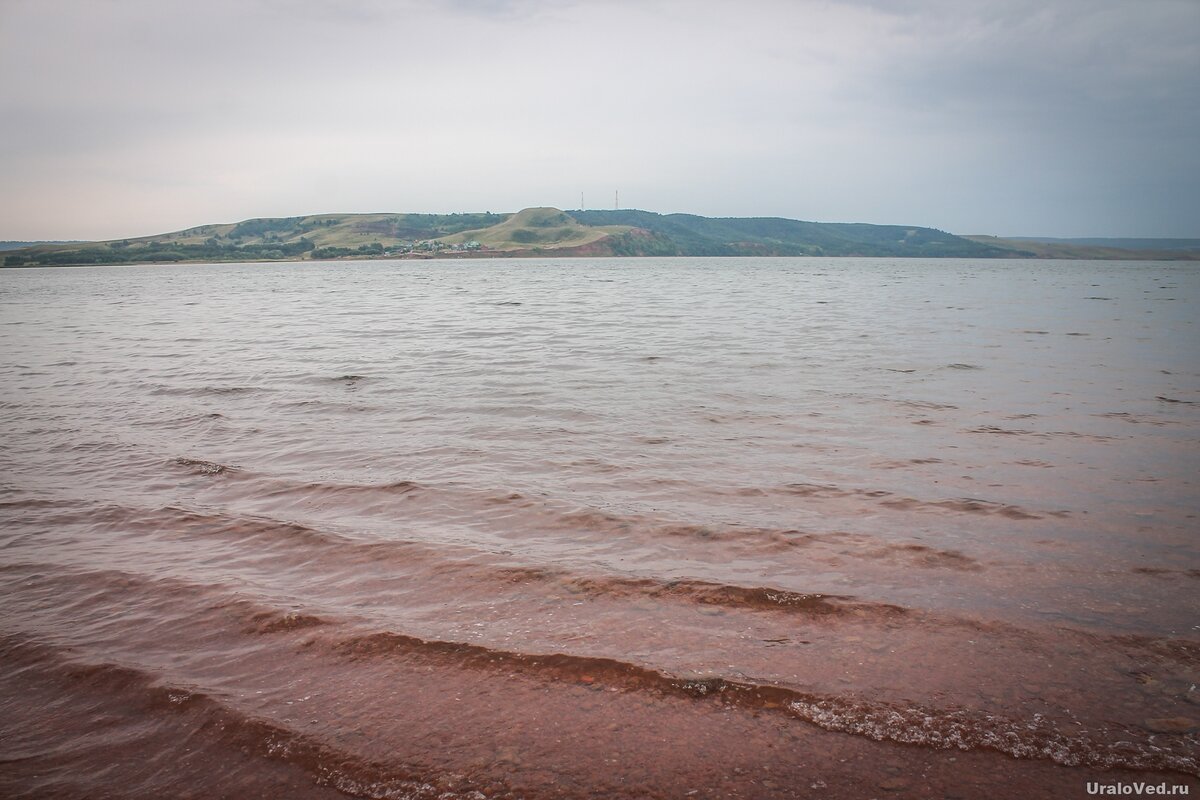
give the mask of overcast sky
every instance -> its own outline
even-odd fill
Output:
[[[654,211],[923,225],[956,232],[1011,235],[1200,237],[1200,0],[885,0],[720,2],[523,0],[205,0],[0,0],[0,239],[116,238],[252,217],[366,211],[509,211],[539,205],[610,208],[619,188],[621,205]]]

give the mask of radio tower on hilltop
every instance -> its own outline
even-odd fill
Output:
[[[619,190],[614,190],[614,210],[619,210]]]

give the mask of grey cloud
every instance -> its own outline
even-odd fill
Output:
[[[906,2],[584,3],[561,0],[361,0],[336,4],[290,0],[89,3],[49,0],[0,4],[0,157],[2,238],[128,235],[234,217],[333,210],[512,210],[531,203],[572,204],[581,189],[598,199],[619,186],[628,203],[657,210],[928,224],[965,233],[1198,235],[1196,130],[1200,124],[1200,6],[1191,2]],[[89,214],[81,198],[127,198],[128,216]]]

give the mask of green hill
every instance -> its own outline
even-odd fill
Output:
[[[43,243],[5,252],[4,266],[38,266],[199,261],[319,260],[335,258],[497,256],[832,256],[1018,258],[1198,258],[1197,250],[1126,250],[1093,244],[957,236],[935,229],[911,226],[808,222],[781,218],[711,218],[686,214],[659,214],[640,210],[568,211],[539,206],[514,213],[421,214],[417,213],[332,214],[279,218],[257,218],[235,223],[206,225],[154,236],[98,242]]]
[[[570,215],[585,225],[624,225],[647,231],[672,246],[669,255],[706,256],[879,256],[928,257],[1013,257],[1012,251],[970,241],[935,229],[909,226],[809,222],[780,218],[713,218],[684,214],[663,215],[639,210],[572,211]]]

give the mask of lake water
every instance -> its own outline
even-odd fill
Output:
[[[5,797],[786,798],[1084,796],[1085,783],[1147,780],[1200,788],[1200,500],[1200,264],[1177,263],[843,259],[583,259],[258,264],[7,270],[0,274],[0,788]]]

